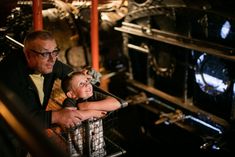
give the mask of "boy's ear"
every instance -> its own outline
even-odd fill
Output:
[[[67,97],[72,98],[73,98],[74,95],[72,91],[68,91],[66,94]]]

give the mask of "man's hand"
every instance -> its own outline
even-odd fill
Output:
[[[71,109],[65,109],[67,108],[55,111],[52,111],[52,122],[53,124],[57,124],[61,126],[63,128],[71,128],[75,126],[80,123],[81,123],[81,120],[85,118],[80,114],[79,110],[75,109],[77,108]]]

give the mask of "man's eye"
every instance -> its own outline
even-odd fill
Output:
[[[49,55],[49,53],[47,52],[42,54],[44,58],[45,57],[48,57]]]

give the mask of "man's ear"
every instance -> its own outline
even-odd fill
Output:
[[[30,55],[28,51],[30,50],[24,49],[24,53],[27,60],[28,62],[30,58]]]

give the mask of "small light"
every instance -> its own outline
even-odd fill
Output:
[[[231,27],[231,25],[229,21],[225,21],[225,22],[222,27],[220,33],[221,38],[225,39],[228,35]]]

